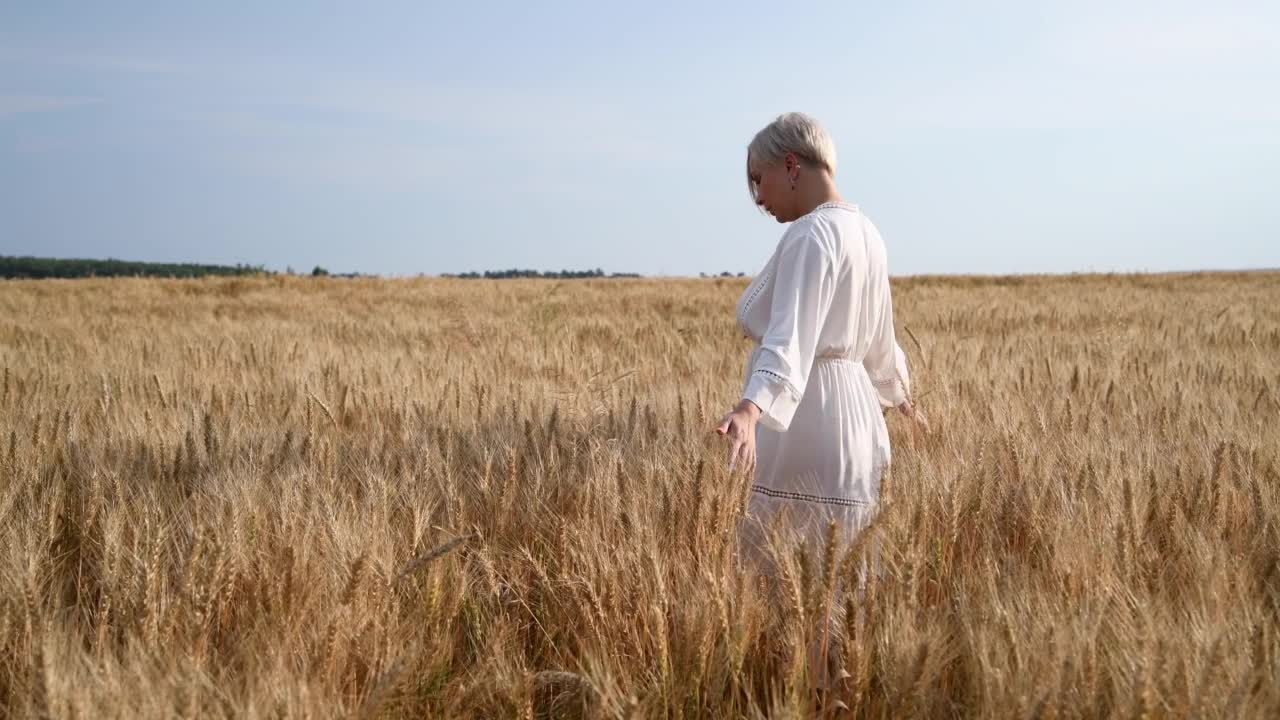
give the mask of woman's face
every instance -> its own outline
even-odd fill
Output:
[[[798,162],[792,153],[787,153],[781,161],[773,163],[760,162],[753,157],[748,159],[748,173],[757,205],[763,208],[779,222],[784,223],[794,220],[796,216],[794,211],[795,195],[792,189],[792,174]]]

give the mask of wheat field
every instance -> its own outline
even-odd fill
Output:
[[[897,328],[931,432],[917,438],[897,412],[888,417],[895,453],[878,520],[846,557],[799,550],[783,555],[783,592],[773,595],[735,556],[734,534],[750,480],[725,468],[725,445],[710,430],[738,398],[747,346],[732,317],[744,279],[505,281],[254,278],[186,280],[2,281],[0,289],[0,717],[517,717],[1278,717],[1280,701],[1280,273],[895,279]],[[817,694],[807,657],[832,603],[845,603],[843,641],[830,645],[839,687]],[[867,541],[877,542],[882,564],[860,597],[839,592]]]

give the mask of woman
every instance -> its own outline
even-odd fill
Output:
[[[728,463],[754,472],[746,518],[741,528],[742,549],[770,574],[775,551],[770,551],[768,527],[775,527],[791,540],[813,542],[820,551],[832,520],[836,522],[841,547],[854,538],[873,518],[878,504],[881,475],[890,461],[890,445],[882,408],[896,406],[908,417],[917,417],[908,397],[909,379],[904,356],[895,339],[885,247],[877,229],[858,207],[842,200],[833,180],[836,165],[834,145],[822,126],[805,114],[788,112],[761,130],[748,146],[747,171],[750,193],[757,204],[782,223],[791,223],[771,257],[737,302],[737,319],[744,332],[757,343],[749,357],[742,400],[721,421],[716,431],[732,440]]]

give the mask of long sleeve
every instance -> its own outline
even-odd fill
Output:
[[[876,388],[882,407],[895,407],[902,404],[908,397],[910,389],[910,378],[905,354],[896,341],[891,302],[886,295],[885,308],[864,361],[864,365]]]
[[[769,322],[747,380],[743,395],[761,408],[760,422],[764,427],[781,432],[786,430],[804,394],[814,360],[819,337],[834,297],[836,284],[835,263],[830,250],[811,224],[793,228],[794,235],[785,239],[777,263]]]

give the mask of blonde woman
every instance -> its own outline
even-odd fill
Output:
[[[747,148],[747,179],[753,201],[781,223],[790,223],[772,256],[739,298],[736,309],[739,326],[756,343],[749,357],[741,402],[721,420],[716,431],[730,439],[729,467],[754,471],[747,516],[740,531],[744,553],[769,566],[773,558],[765,528],[772,525],[794,540],[815,542],[819,550],[834,519],[843,546],[867,526],[877,510],[881,476],[892,456],[882,408],[894,407],[923,424],[908,398],[909,380],[905,358],[896,341],[885,246],[876,228],[857,206],[843,200],[835,185],[836,153],[828,133],[810,116],[788,112],[758,132]]]

